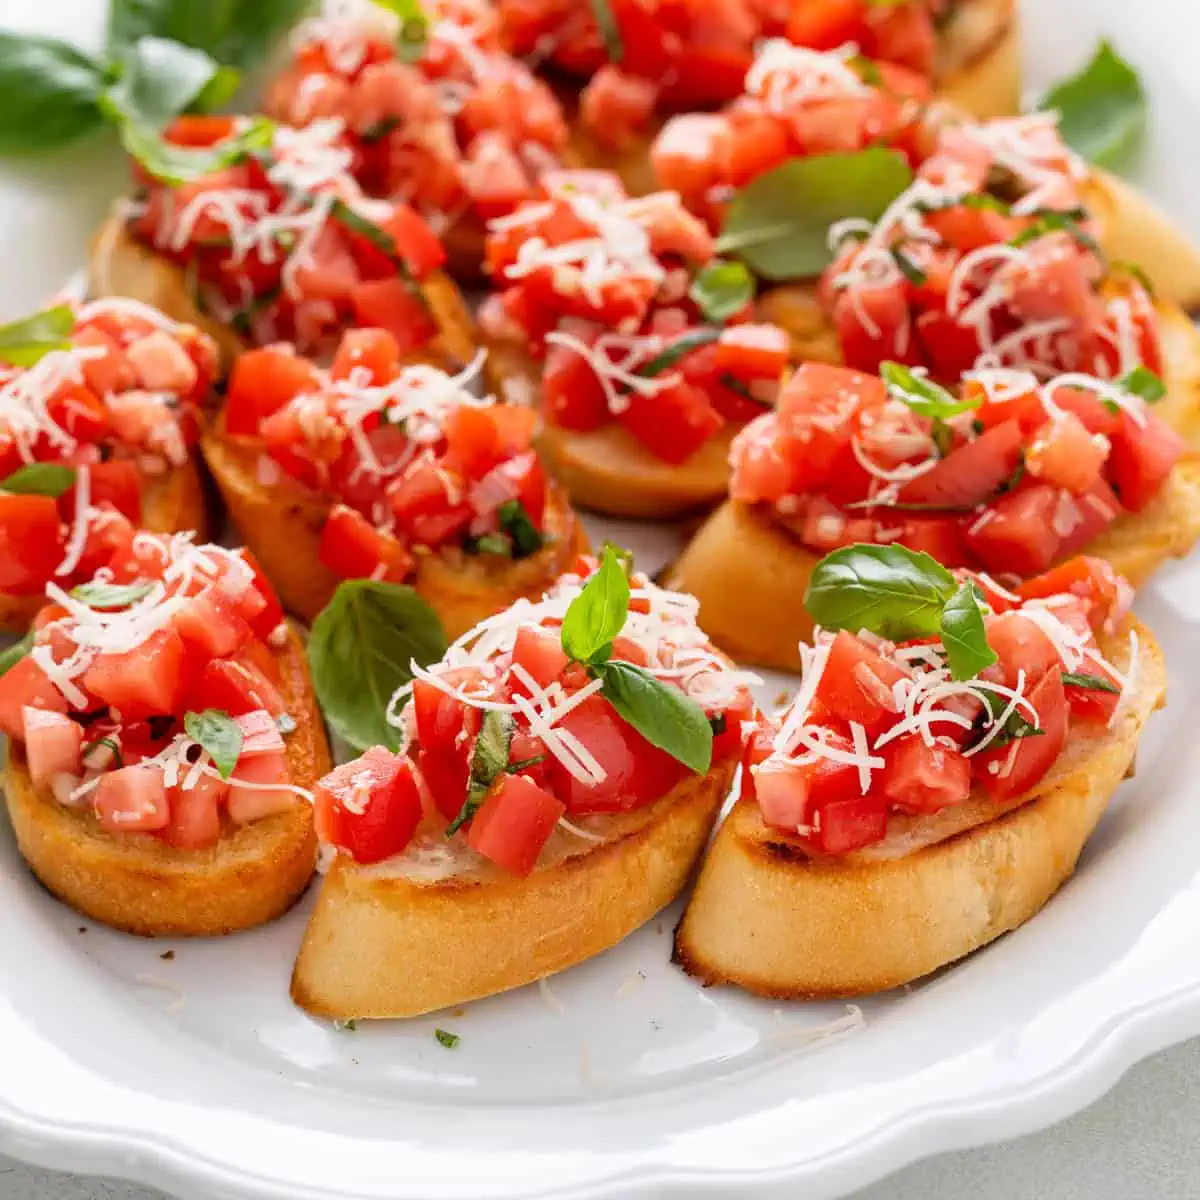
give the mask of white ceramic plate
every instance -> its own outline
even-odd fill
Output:
[[[1166,571],[1138,606],[1172,652],[1172,704],[1150,727],[1135,780],[1124,786],[1071,883],[1033,924],[917,988],[864,1004],[865,1025],[835,1040],[811,1034],[847,1012],[841,1005],[770,1005],[733,992],[700,990],[669,963],[673,910],[610,953],[553,981],[436,1018],[340,1033],[291,1007],[286,984],[307,906],[269,929],[212,943],[148,943],[92,928],[44,894],[22,867],[6,829],[0,835],[0,1150],[63,1169],[125,1175],[187,1195],[286,1200],[405,1200],[417,1197],[724,1195],[835,1197],[925,1154],[1026,1132],[1094,1100],[1134,1059],[1200,1030],[1200,960],[1197,956],[1200,740],[1192,732],[1200,694],[1200,559]],[[1200,188],[1200,164],[1165,152],[1172,133],[1189,146],[1200,96],[1189,50],[1200,16],[1166,0],[1040,0],[1025,13],[1036,80],[1052,76],[1085,54],[1102,24],[1150,76],[1156,140],[1143,174],[1161,200],[1200,233],[1186,206]],[[14,317],[51,293],[72,264],[121,169],[102,157],[30,176],[0,175],[0,309]],[[57,0],[50,13],[13,0],[0,4],[0,21],[97,37],[101,6],[92,0]],[[671,534],[640,531],[630,539],[650,568],[671,552]],[[434,1040],[437,1026],[462,1037],[453,1051]]]

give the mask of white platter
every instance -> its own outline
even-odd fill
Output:
[[[436,1018],[340,1033],[297,1012],[287,1000],[287,977],[308,906],[267,930],[212,943],[143,943],[94,928],[49,899],[22,868],[6,826],[0,840],[0,1150],[61,1169],[128,1176],[188,1196],[267,1200],[407,1200],[418,1197],[777,1196],[836,1197],[923,1155],[1034,1130],[1091,1101],[1141,1055],[1200,1031],[1200,795],[1200,741],[1193,733],[1200,688],[1200,558],[1165,571],[1137,606],[1172,654],[1171,706],[1153,721],[1134,780],[1124,786],[1071,883],[1033,924],[919,987],[864,1003],[865,1026],[812,1045],[807,1030],[845,1015],[843,1005],[775,1005],[730,992],[699,990],[668,962],[674,910],[610,953],[553,981],[549,995],[532,988]],[[1192,145],[1200,92],[1190,53],[1200,16],[1185,0],[1043,0],[1025,5],[1035,80],[1057,75],[1087,52],[1101,27],[1144,69],[1154,100],[1154,142],[1142,178],[1196,235],[1200,220],[1187,206],[1200,189],[1200,164],[1166,148]],[[68,272],[120,169],[100,159],[30,176],[0,171],[0,316],[13,317],[49,295]],[[90,0],[59,0],[36,14],[24,0],[0,0],[0,23],[97,38],[102,6]],[[671,533],[637,531],[641,565],[653,569],[672,549]],[[439,1026],[461,1035],[457,1049],[445,1050],[432,1035]]]

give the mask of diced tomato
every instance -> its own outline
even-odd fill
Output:
[[[728,147],[728,159],[725,177],[734,187],[742,187],[753,179],[771,169],[789,157],[790,145],[787,125],[773,113],[765,111],[731,109],[728,114],[731,130]]]
[[[833,855],[844,854],[882,840],[887,834],[888,814],[886,801],[875,792],[867,795],[832,801],[821,806],[815,814],[812,840],[817,849],[823,853]]]
[[[842,720],[861,724],[871,733],[894,720],[900,708],[892,694],[893,685],[906,677],[903,671],[852,634],[843,630],[838,632],[830,648],[829,655],[817,687],[816,698],[830,714]]]
[[[969,548],[990,572],[1010,572],[1023,576],[1039,574],[1047,568],[1058,554],[1061,540],[1053,524],[1059,501],[1059,491],[1048,485],[1035,483],[1021,487],[1002,496],[966,530],[966,540]]]
[[[417,768],[435,807],[448,824],[457,818],[467,797],[469,774],[468,747],[460,749],[421,749],[417,756]]]
[[[411,283],[398,277],[361,282],[354,290],[351,300],[359,324],[381,327],[391,333],[397,342],[401,355],[407,355],[427,344],[437,334],[437,326],[424,299]]]
[[[856,285],[853,297],[846,289],[839,293],[833,304],[833,319],[837,329],[845,362],[848,366],[864,372],[877,372],[883,360],[892,360],[916,365],[915,340],[906,333],[910,318],[908,301],[903,281],[892,283],[864,283]]]
[[[1079,418],[1066,411],[1063,416],[1046,423],[1026,452],[1025,463],[1030,473],[1057,487],[1064,488],[1077,495],[1090,491],[1099,478],[1108,455],[1108,445],[1103,438],[1093,438]]]
[[[232,116],[207,114],[187,114],[176,118],[168,127],[164,135],[167,140],[177,145],[198,148],[208,148],[231,136],[236,130],[236,118]]]
[[[543,848],[566,809],[562,802],[529,779],[518,775],[503,775],[495,784],[472,820],[467,837],[468,844],[486,858],[514,874],[527,875],[532,871]]]
[[[516,634],[512,656],[513,669],[512,692],[527,695],[532,693],[519,677],[517,669],[529,675],[540,688],[547,688],[559,678],[568,665],[569,659],[562,647],[561,638],[554,632],[540,628],[521,627]]]
[[[660,133],[651,150],[651,163],[661,185],[677,192],[693,203],[704,199],[709,189],[722,180],[734,161],[734,141],[729,122],[723,114],[690,113],[671,118]],[[757,172],[760,160],[751,155],[744,161],[737,159],[740,173]]]
[[[402,852],[413,837],[422,816],[421,800],[411,761],[379,746],[367,751],[359,758],[336,768],[316,784],[314,791],[314,816],[318,834],[322,841],[345,850],[357,862],[365,864],[381,861]]]
[[[721,333],[716,346],[716,365],[719,371],[727,371],[743,380],[765,379],[770,380],[778,379],[788,362],[790,347],[788,335],[779,326],[756,323],[743,323],[726,327]]]
[[[190,788],[175,787],[168,793],[169,819],[160,834],[166,842],[178,849],[191,850],[205,849],[219,842],[221,831],[220,807],[226,803],[229,789],[224,780],[201,774]]]
[[[113,459],[92,465],[89,469],[90,502],[98,507],[107,504],[137,526],[142,523],[142,509],[139,474],[135,462],[130,459]],[[74,518],[74,487],[60,499],[60,511],[68,521]]]
[[[673,465],[680,465],[693,455],[724,425],[725,421],[701,391],[684,381],[660,389],[651,395],[630,393],[628,408],[617,415],[620,421],[655,457]]]
[[[768,827],[792,834],[808,827],[810,816],[808,772],[806,765],[791,760],[768,765],[756,765],[752,772],[753,794],[764,822]]]
[[[970,508],[992,500],[1001,487],[1012,477],[1021,460],[1024,439],[1019,424],[1014,421],[998,425],[954,450],[931,469],[904,486],[900,493],[904,502],[949,509]]]
[[[987,641],[998,657],[998,664],[1004,675],[1004,684],[1015,688],[1020,673],[1024,673],[1024,687],[1027,693],[1031,685],[1059,664],[1059,654],[1049,636],[1029,617],[1019,611],[1012,611],[988,619],[986,623]]]
[[[187,673],[188,653],[181,636],[174,629],[167,628],[154,631],[136,648],[127,652],[100,654],[93,661],[83,676],[83,684],[86,690],[120,712],[124,720],[137,720],[151,715],[176,713],[188,683]]]
[[[661,798],[687,774],[687,768],[649,742],[617,714],[609,702],[594,695],[564,716],[557,724],[580,741],[605,771],[605,779],[592,785],[578,780],[554,757],[549,764],[553,791],[573,814],[631,810]]]
[[[1081,555],[1024,582],[1015,591],[1024,600],[1068,594],[1081,598],[1086,604],[1089,623],[1093,630],[1100,629],[1117,611],[1128,593],[1111,564],[1105,560],[1093,556]]]
[[[474,515],[470,505],[461,500],[450,501],[444,472],[429,460],[418,460],[390,489],[389,498],[398,527],[415,543],[436,547],[465,530]]]
[[[942,308],[924,311],[916,318],[916,334],[935,377],[951,382],[957,382],[965,371],[970,369],[978,358],[981,350],[978,333],[974,327],[961,325]]]
[[[787,28],[788,41],[819,50],[833,50],[847,42],[860,42],[865,25],[863,0],[805,0],[804,4],[791,4]]]
[[[236,719],[236,723],[242,735],[242,743],[239,759],[260,756],[266,754],[279,754],[284,752],[285,744],[274,717],[265,710],[260,709],[239,715]]]
[[[367,328],[347,330],[343,336],[331,367],[331,377],[335,380],[348,379],[353,372],[359,372],[370,386],[381,386],[391,382],[397,377],[400,369],[400,354],[395,338],[387,330]]]
[[[227,658],[252,636],[249,625],[239,614],[237,604],[216,587],[210,587],[196,595],[188,598],[173,617],[173,625],[188,647],[198,656],[198,660]]]
[[[103,774],[93,796],[94,810],[101,828],[111,833],[154,832],[166,827],[171,816],[162,767],[137,764]]]
[[[320,562],[341,579],[368,578],[402,582],[412,570],[414,558],[397,539],[378,529],[359,513],[344,505],[335,505],[323,526],[318,553]]]
[[[56,500],[49,496],[0,492],[0,592],[23,594],[41,591],[63,558],[64,540]]]
[[[267,640],[284,619],[283,607],[272,584],[251,550],[243,546],[238,552],[254,573],[253,590],[262,602],[261,607],[249,589],[240,599],[242,616],[248,621],[255,636],[263,641]]]
[[[1084,660],[1075,673],[1105,682],[1114,690],[1072,684],[1064,687],[1069,707],[1071,719],[1086,722],[1104,725],[1108,724],[1121,701],[1120,683],[1100,660],[1098,654],[1090,653],[1085,656]]]
[[[1010,744],[983,750],[972,759],[975,779],[994,800],[1000,801],[1025,792],[1038,784],[1059,756],[1066,741],[1068,729],[1068,711],[1061,670],[1056,668],[1046,672],[1027,694],[1030,703],[1038,715],[1037,724],[1043,733],[1021,738]]]
[[[967,565],[968,559],[960,520],[947,516],[913,516],[898,522],[899,530],[894,537],[895,543],[917,552],[927,553],[944,566],[952,568]]]
[[[481,711],[469,706],[424,679],[417,678],[413,682],[412,700],[415,718],[418,742],[423,750],[459,752],[459,737],[465,728],[468,738],[473,738],[480,728]],[[478,690],[483,678],[476,668],[464,667],[439,673],[439,679],[448,687],[470,694]]]
[[[236,359],[229,381],[225,413],[226,430],[229,434],[254,436],[259,434],[261,420],[279,410],[297,395],[320,389],[319,376],[313,364],[287,347],[272,346],[244,352]]]
[[[67,702],[42,669],[31,657],[25,656],[0,677],[0,730],[17,741],[23,737],[25,724],[24,709],[31,708],[66,714],[68,707]]]
[[[190,710],[201,711],[211,708],[226,711],[232,716],[238,716],[261,708],[278,717],[285,711],[284,702],[275,684],[252,662],[244,658],[232,660],[215,660],[208,663],[186,691]]]
[[[451,410],[443,424],[443,431],[446,441],[446,466],[470,480],[482,479],[503,457],[499,427],[490,408],[464,405]]]
[[[628,73],[610,62],[594,74],[580,94],[580,120],[589,131],[606,145],[616,147],[628,146],[638,132],[646,127],[657,103],[659,91],[657,84],[646,78]]]
[[[73,345],[91,350],[104,352],[84,359],[81,365],[84,383],[98,397],[124,392],[136,386],[136,375],[118,340],[95,325],[88,325],[76,331],[72,336]]]
[[[879,788],[891,803],[909,812],[934,812],[967,799],[971,789],[971,761],[958,751],[937,742],[932,746],[928,745],[920,734],[912,733],[897,738],[884,749],[886,765]]]
[[[239,756],[235,769],[228,782],[227,806],[230,819],[237,824],[243,825],[293,809],[298,802],[297,795],[289,788],[290,776],[285,751],[279,750]]]
[[[552,424],[568,429],[584,432],[594,430],[609,419],[609,411],[605,393],[596,372],[582,355],[567,346],[553,345],[548,349],[543,375],[543,402],[546,408],[547,418]]]
[[[83,741],[83,731],[80,725],[62,713],[42,707],[27,706],[22,710],[24,747],[30,774],[36,787],[47,787],[59,776],[78,776],[82,773],[81,752]]]
[[[440,241],[424,218],[408,205],[396,203],[392,214],[382,224],[383,229],[392,237],[397,249],[407,268],[417,279],[423,279],[444,264],[446,259],[445,251]]]
[[[162,329],[154,329],[131,342],[127,347],[125,353],[137,376],[138,384],[144,389],[155,392],[167,392],[179,397],[189,396],[196,386],[200,373],[187,351],[173,335]]]
[[[99,441],[109,432],[111,422],[107,408],[101,400],[89,387],[74,383],[68,382],[59,387],[47,402],[47,412],[51,420],[63,428],[74,438],[81,442],[88,443]]]
[[[1160,491],[1174,466],[1186,450],[1186,444],[1180,434],[1149,411],[1144,414],[1144,425],[1140,425],[1123,409],[1119,416],[1120,428],[1113,438],[1108,463],[1108,476],[1124,507],[1133,512],[1141,512]]]

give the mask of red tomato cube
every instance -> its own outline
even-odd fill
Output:
[[[82,678],[85,690],[120,712],[124,720],[137,720],[148,716],[178,712],[187,683],[187,650],[182,639],[173,628],[155,630],[139,647],[124,653],[101,654],[95,658]]]
[[[336,768],[316,785],[314,802],[317,831],[323,841],[346,851],[357,863],[366,864],[383,860],[402,852],[413,837],[422,816],[420,795],[411,760],[378,746],[367,751],[359,758]]]
[[[202,774],[190,789],[178,787],[171,790],[168,798],[170,813],[168,822],[160,834],[168,844],[180,849],[203,849],[215,845],[220,838],[221,828],[220,806],[226,801],[228,785],[219,779]]]
[[[566,809],[556,797],[523,776],[503,775],[496,783],[472,819],[467,838],[469,844],[483,856],[514,874],[527,875],[532,871],[543,848]]]
[[[63,713],[68,711],[67,701],[38,664],[27,655],[0,677],[0,731],[17,741],[23,737],[25,724],[24,708],[34,708]]]
[[[83,731],[80,725],[62,713],[39,707],[24,707],[23,712],[23,736],[27,762],[34,784],[40,787],[49,785],[58,776],[78,776],[82,773],[81,750],[83,742]]]
[[[289,786],[291,777],[283,749],[273,752],[254,753],[249,757],[240,755],[234,772],[228,781],[229,787],[227,802],[230,819],[239,824],[245,824],[292,809],[300,800]]]
[[[169,823],[170,812],[162,767],[139,764],[122,768],[102,775],[93,797],[94,810],[102,828],[111,833],[150,832],[161,830]]]

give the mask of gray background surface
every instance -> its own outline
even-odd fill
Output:
[[[1133,1068],[1111,1094],[1077,1116],[1037,1134],[1009,1143],[940,1157],[917,1164],[856,1195],[853,1200],[1041,1200],[1180,1200],[1200,1196],[1200,1064],[1200,1039],[1162,1053]],[[26,1167],[0,1157],[0,1200],[164,1200],[158,1192],[118,1182],[83,1179]]]

